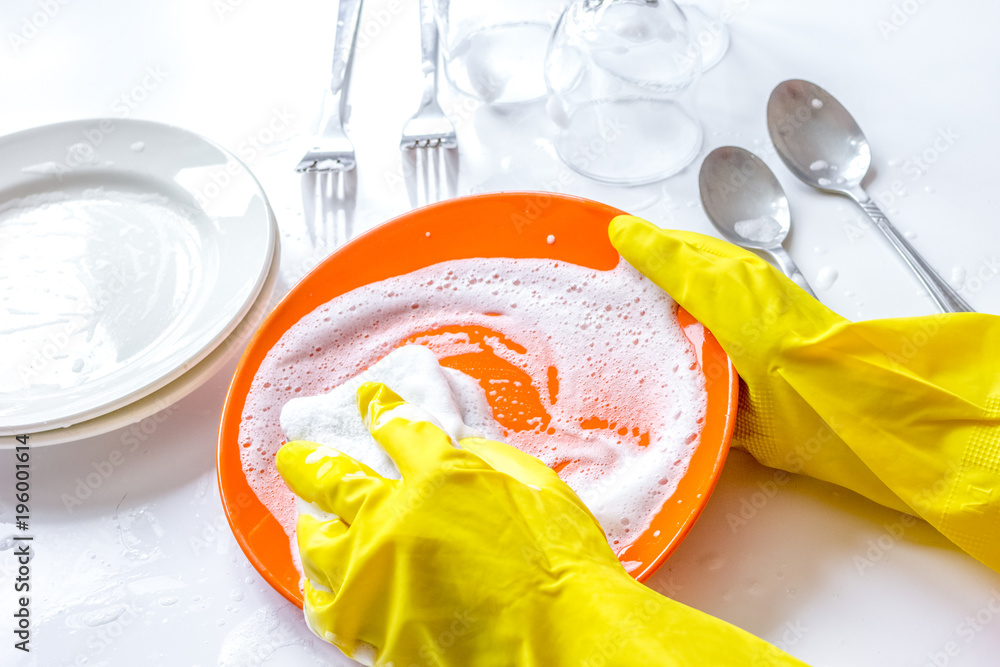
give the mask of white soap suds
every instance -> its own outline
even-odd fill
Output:
[[[734,231],[740,236],[746,239],[760,243],[770,243],[776,241],[782,229],[780,224],[774,218],[768,217],[760,217],[736,222],[734,226]]]
[[[824,266],[819,271],[815,282],[818,289],[823,290],[830,290],[839,276],[839,272],[835,267],[829,266]]]
[[[276,472],[273,459],[282,442],[309,434],[326,445],[347,451],[382,473],[392,465],[381,452],[362,454],[371,437],[322,442],[343,416],[300,407],[314,402],[338,400],[329,392],[369,368],[369,378],[382,372],[372,366],[403,344],[425,345],[441,363],[467,371],[474,379],[445,367],[442,371],[454,398],[451,416],[542,459],[576,491],[601,522],[615,551],[621,552],[646,530],[656,513],[672,495],[698,442],[705,411],[704,381],[694,349],[677,322],[675,302],[625,262],[606,272],[543,259],[477,259],[446,262],[354,290],[316,309],[289,329],[261,363],[247,396],[240,433],[242,463],[251,487],[291,537],[294,532],[296,502]],[[414,384],[404,363],[402,377],[377,377],[406,399],[421,404],[410,389],[430,384],[426,372]],[[493,413],[476,420],[467,414],[486,399]],[[356,411],[356,429],[365,428]],[[442,412],[430,410],[443,422]]]
[[[393,462],[374,440],[358,411],[356,389],[366,382],[383,382],[410,404],[397,408],[382,416],[383,421],[395,416],[432,421],[456,441],[468,437],[502,438],[502,432],[494,420],[482,390],[474,379],[458,371],[441,367],[431,349],[421,345],[407,345],[392,352],[366,371],[345,382],[327,394],[291,399],[281,409],[280,424],[287,441],[302,440],[321,443],[324,447],[309,455],[307,463],[317,463],[322,456],[337,455],[338,451],[363,462],[384,477],[398,479],[400,475]],[[410,416],[398,411],[414,406],[423,412]]]

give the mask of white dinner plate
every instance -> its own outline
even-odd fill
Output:
[[[120,119],[70,121],[0,137],[0,350],[0,436],[42,432],[81,423],[117,410],[155,392],[194,367],[233,332],[260,293],[275,253],[276,223],[261,186],[245,166],[228,151],[188,131],[154,122]]]
[[[70,426],[32,433],[28,438],[28,443],[33,447],[58,444],[95,436],[131,425],[132,437],[143,440],[156,429],[161,418],[157,413],[163,412],[165,418],[170,414],[163,411],[201,386],[243,350],[257,328],[271,309],[275,283],[279,274],[280,249],[276,230],[275,237],[276,248],[264,284],[252,306],[228,337],[192,368],[165,386],[121,408]],[[0,450],[16,447],[19,443],[14,435],[0,436]]]

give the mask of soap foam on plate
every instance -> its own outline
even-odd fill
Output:
[[[285,440],[280,423],[285,421],[288,439],[300,438],[304,422],[293,403],[279,421],[283,406],[300,397],[319,397],[367,370],[402,344],[424,345],[447,365],[477,354],[493,371],[474,381],[496,419],[464,422],[540,458],[576,491],[599,520],[614,550],[619,553],[643,532],[676,488],[698,443],[706,405],[705,383],[693,348],[677,321],[675,301],[623,261],[612,271],[599,271],[566,263],[540,259],[475,258],[445,262],[353,290],[314,310],[285,332],[260,365],[247,396],[240,429],[241,457],[250,487],[291,537],[294,533],[296,501],[276,472],[273,456]],[[447,368],[441,370],[454,392],[459,413],[475,410],[471,384]],[[356,449],[360,459],[373,468],[386,470],[386,462]],[[397,386],[405,379],[371,374],[408,398]],[[347,442],[321,443],[349,450]]]
[[[433,421],[456,442],[467,437],[502,438],[502,430],[493,419],[483,391],[474,379],[456,370],[440,366],[433,352],[421,345],[407,345],[392,352],[369,369],[342,384],[329,393],[292,399],[282,407],[280,418],[281,427],[288,441],[303,440],[319,443],[363,462],[384,477],[398,479],[400,475],[392,460],[375,441],[358,412],[356,390],[366,382],[382,382],[423,413],[416,413],[413,420]]]

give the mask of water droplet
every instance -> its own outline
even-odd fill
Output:
[[[144,151],[145,147],[145,143],[142,141],[136,141],[131,144],[130,147],[131,150],[138,153]]]
[[[823,178],[819,178],[817,182],[820,186],[825,187],[826,187],[832,184],[833,183],[829,180],[831,179]]]
[[[810,165],[810,169],[813,171],[821,171],[827,169],[830,165],[824,160],[817,160]]]
[[[717,570],[723,567],[725,563],[725,559],[719,554],[708,554],[699,559],[699,565],[708,570]]]
[[[551,235],[548,235],[546,240],[549,245],[551,245],[555,243],[555,236],[550,234]]]
[[[82,624],[91,627],[98,627],[109,623],[119,618],[126,610],[126,605],[117,605],[103,609],[86,612],[80,615],[79,619]]]
[[[817,288],[821,290],[829,290],[833,285],[839,276],[839,272],[836,268],[829,266],[824,266],[818,273],[815,283]]]
[[[815,98],[811,100],[811,104],[812,108],[817,109],[819,109],[823,107],[823,103],[820,99],[816,98]]]
[[[959,287],[964,285],[967,273],[966,268],[960,265],[957,265],[952,267],[951,277],[951,281],[954,285]]]

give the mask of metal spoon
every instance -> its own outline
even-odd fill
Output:
[[[699,177],[699,186],[704,209],[716,228],[726,240],[743,247],[762,251],[770,255],[784,273],[812,296],[817,297],[800,271],[782,245],[790,229],[791,218],[788,201],[780,184],[766,164],[750,152],[738,147],[728,146],[713,150],[703,162]]]
[[[869,170],[872,162],[870,145],[857,123],[845,108],[826,91],[812,83],[801,80],[790,80],[779,84],[772,93],[768,102],[767,119],[770,136],[783,162],[803,182],[821,190],[845,195],[855,200],[917,275],[941,310],[945,312],[974,312],[970,305],[942,278],[896,229],[861,185]]]

